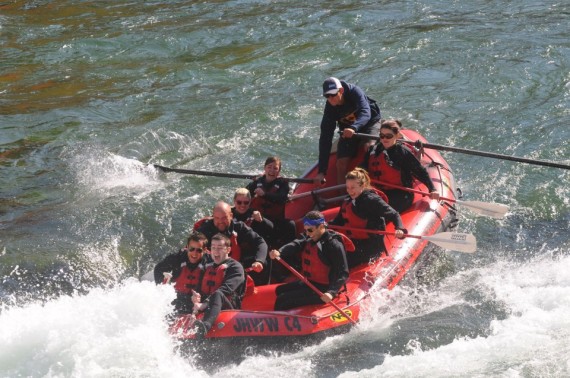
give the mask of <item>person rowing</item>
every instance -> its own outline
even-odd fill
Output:
[[[213,208],[212,217],[207,217],[200,220],[194,225],[194,229],[204,234],[210,242],[215,234],[220,233],[226,235],[231,241],[231,257],[243,264],[244,268],[252,268],[250,274],[256,285],[267,284],[267,273],[263,272],[267,259],[267,243],[263,238],[244,223],[233,219],[233,214],[230,205],[223,201],[218,201]]]
[[[201,320],[196,320],[194,324],[194,330],[198,339],[203,339],[214,323],[222,310],[227,309],[240,309],[242,300],[245,293],[245,278],[243,266],[237,261],[229,257],[231,250],[231,241],[226,235],[219,233],[213,236],[211,240],[210,253],[213,261],[205,265],[203,277],[200,283],[199,290],[193,290],[192,300],[195,314],[203,311],[204,315]]]
[[[366,171],[361,168],[357,168],[346,174],[346,189],[348,196],[342,203],[338,213],[330,224],[358,229],[385,230],[386,221],[392,222],[396,230],[394,235],[398,238],[403,238],[407,231],[398,212],[390,206],[370,184],[370,179]],[[358,231],[345,230],[346,235],[352,240],[356,248],[355,252],[347,255],[350,268],[377,258],[386,250],[383,235],[369,233]]]
[[[295,240],[277,250],[272,250],[268,253],[271,259],[282,258],[289,260],[300,257],[301,263],[301,274],[313,284],[322,293],[321,297],[309,286],[302,279],[277,286],[275,291],[277,296],[274,309],[280,311],[306,305],[328,303],[335,297],[345,284],[349,274],[346,255],[346,247],[341,234],[328,229],[323,214],[318,211],[314,210],[307,213],[303,219],[305,236]],[[349,244],[350,249],[354,249],[353,245]]]
[[[411,188],[413,187],[413,179],[416,178],[429,189],[429,198],[439,200],[439,194],[426,169],[407,146],[398,141],[402,136],[400,132],[402,124],[399,120],[391,119],[382,122],[380,128],[380,140],[368,150],[360,167],[367,170],[371,179],[389,184]],[[414,196],[412,192],[393,188],[387,185],[379,184],[379,188],[387,195],[390,206],[400,213],[409,208],[413,202]]]
[[[197,232],[193,232],[188,238],[186,246],[176,253],[169,254],[154,267],[154,280],[156,284],[174,282],[174,287],[176,294],[176,298],[172,303],[174,306],[174,313],[179,314],[192,313],[193,309],[192,296],[193,291],[198,289],[201,283],[205,265],[209,260],[207,248],[208,239],[204,234]]]
[[[356,133],[360,133],[378,135],[381,116],[379,107],[375,100],[368,97],[360,87],[333,77],[328,77],[323,84],[323,95],[326,99],[324,111],[320,126],[318,169],[318,173],[314,179],[315,184],[320,185],[327,172],[332,143],[337,125],[342,133],[338,143],[336,167],[338,184],[343,183],[347,172],[350,159],[356,156],[359,148],[367,149],[373,140],[363,141],[352,137]]]
[[[269,156],[264,163],[264,174],[258,178],[249,183],[246,187],[250,192],[252,199],[251,208],[260,212],[261,216],[269,219],[274,225],[274,231],[270,238],[265,240],[273,247],[281,246],[295,239],[296,233],[295,221],[285,218],[285,205],[288,199],[290,189],[288,181],[284,180],[280,175],[282,167],[282,162],[280,158],[275,156]]]

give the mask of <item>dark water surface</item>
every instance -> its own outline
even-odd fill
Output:
[[[299,176],[316,160],[319,125],[324,103],[320,89],[323,78],[333,75],[358,85],[381,104],[382,116],[400,118],[406,127],[417,129],[432,143],[570,164],[570,4],[566,1],[312,1],[3,1],[0,7],[0,376],[154,376],[159,375],[280,376],[566,376],[570,374],[570,297],[569,258],[570,194],[567,170],[445,152],[466,199],[509,204],[511,210],[503,221],[477,216],[464,209],[458,229],[475,234],[479,248],[474,256],[438,251],[427,268],[390,293],[378,293],[367,319],[351,333],[289,355],[268,357],[254,354],[230,369],[209,373],[174,352],[161,320],[173,292],[134,281],[181,244],[194,221],[206,214],[217,199],[230,199],[234,189],[247,182],[222,178],[156,174],[147,163],[233,173],[258,173],[267,155],[279,155],[284,161],[284,176]]]

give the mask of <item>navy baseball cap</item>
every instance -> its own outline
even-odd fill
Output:
[[[340,82],[337,78],[333,77],[329,77],[324,81],[323,86],[323,95],[330,94],[336,94],[342,86]]]

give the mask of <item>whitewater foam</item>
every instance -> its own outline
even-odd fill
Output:
[[[505,320],[492,320],[489,335],[472,338],[466,337],[456,338],[452,343],[440,346],[433,349],[424,348],[417,342],[409,355],[387,355],[382,364],[370,369],[342,374],[341,377],[402,377],[495,376],[567,376],[570,372],[570,345],[566,342],[570,334],[570,277],[566,274],[570,269],[570,257],[552,258],[546,254],[529,263],[500,262],[483,268],[470,270],[455,276],[449,280],[449,284],[460,285],[475,276],[479,287],[486,287],[498,301],[504,302],[510,308],[510,314]]]
[[[189,360],[180,357],[176,351],[176,342],[168,335],[165,317],[171,310],[170,303],[174,297],[174,290],[169,286],[156,286],[151,283],[142,283],[132,279],[114,288],[107,290],[95,289],[85,296],[66,296],[41,304],[30,304],[24,307],[5,309],[0,316],[0,377],[27,376],[68,377],[86,376],[90,377],[163,376],[201,376],[205,374],[194,368]]]

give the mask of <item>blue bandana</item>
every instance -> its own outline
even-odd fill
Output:
[[[313,219],[303,218],[303,222],[305,226],[318,226],[325,223],[325,219],[323,218]]]

